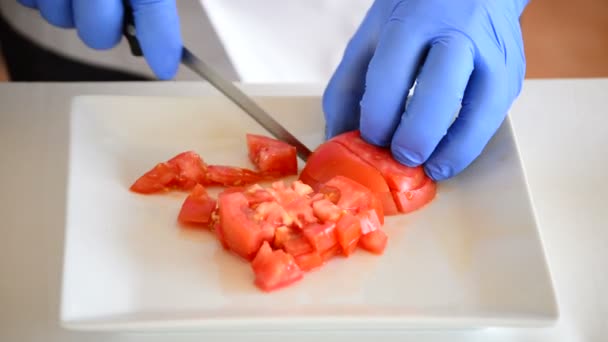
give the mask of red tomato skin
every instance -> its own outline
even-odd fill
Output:
[[[316,251],[312,251],[312,252],[295,256],[295,260],[299,267],[304,271],[310,271],[323,265],[324,261],[320,254]]]
[[[237,192],[225,193],[220,194],[218,201],[220,226],[227,246],[238,255],[245,259],[250,260],[254,257],[264,240],[264,232],[258,223],[254,222],[253,218],[254,212],[249,208],[247,199],[243,193]]]
[[[402,192],[414,189],[420,186],[426,176],[422,167],[409,167],[402,164],[394,159],[389,149],[376,146],[368,143],[362,139],[359,130],[344,133],[335,137],[330,140],[340,143],[353,153],[369,164],[375,167],[382,174],[391,190],[395,190]]]
[[[436,197],[437,189],[436,183],[429,178],[427,178],[423,184],[417,189],[408,191],[403,193],[395,192],[392,193],[394,200],[399,211],[404,214],[413,212],[423,207],[432,201]]]
[[[375,254],[383,254],[387,244],[388,238],[386,234],[381,229],[377,229],[370,233],[362,236],[359,241],[359,245],[364,249]]]
[[[212,214],[216,207],[216,201],[208,195],[203,185],[197,184],[185,200],[178,216],[178,221],[183,224],[192,224],[204,227],[207,227],[212,221]]]
[[[176,166],[166,163],[158,163],[154,168],[148,171],[134,182],[130,188],[131,191],[143,194],[150,194],[168,190],[172,186],[174,185],[177,177],[178,171]]]
[[[369,189],[373,192],[389,192],[389,188],[383,176],[372,166],[365,162],[342,145],[336,142],[328,141],[318,147],[309,158],[300,175],[299,179],[313,187],[319,183],[324,183],[337,175],[341,175],[349,178],[361,184]]]
[[[339,245],[340,245],[345,256],[348,256],[354,252],[357,246],[359,240],[362,235],[360,221],[353,215],[348,213],[343,215],[337,223],[336,228],[336,234]]]
[[[302,279],[304,273],[300,268],[293,257],[282,250],[277,250],[273,251],[268,242],[264,242],[251,262],[251,266],[255,275],[254,284],[266,292],[274,291],[292,284]]]
[[[298,169],[297,160],[297,152],[295,147],[284,142],[271,138],[259,135],[250,134],[246,136],[250,160],[260,172],[275,172],[284,176],[297,174]]]

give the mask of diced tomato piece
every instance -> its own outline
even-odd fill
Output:
[[[258,250],[267,236],[261,226],[253,219],[254,211],[249,208],[247,199],[243,193],[237,192],[232,193],[224,193],[220,194],[218,201],[221,230],[228,247],[243,258],[250,260]]]
[[[335,141],[341,144],[369,164],[377,168],[384,177],[390,189],[402,192],[414,189],[421,185],[426,176],[422,167],[409,167],[400,163],[393,158],[389,149],[376,146],[368,143],[361,138],[359,130],[344,133],[333,138],[331,141]]]
[[[266,180],[265,176],[255,171],[244,168],[231,166],[215,165],[209,165],[207,169],[207,179],[210,184],[213,184],[225,186],[243,186],[252,184]]]
[[[389,188],[382,174],[373,167],[351,152],[341,144],[332,141],[328,141],[317,148],[309,158],[305,166],[300,175],[300,180],[314,188],[316,184],[326,182],[338,174],[349,178],[363,185],[373,192],[389,192]]]
[[[293,221],[284,208],[276,202],[272,201],[273,202],[263,202],[258,205],[255,209],[254,220],[261,223],[263,222],[272,226],[276,228],[277,227],[285,225],[291,225]]]
[[[314,251],[314,247],[310,243],[301,233],[300,236],[297,237],[284,242],[283,248],[286,252],[295,257],[304,254],[309,253]]]
[[[346,212],[340,219],[337,223],[336,228],[336,235],[339,243],[342,248],[343,253],[348,257],[356,249],[358,241],[362,234],[361,229],[360,220],[353,215]]]
[[[362,236],[359,241],[359,245],[364,249],[376,254],[382,254],[387,244],[388,237],[380,228],[370,233]]]
[[[304,235],[315,249],[317,251],[322,252],[332,247],[337,244],[337,240],[335,230],[336,224],[332,222],[329,222],[321,224],[317,223],[306,226],[303,230]]]
[[[131,191],[144,194],[149,194],[167,190],[170,187],[175,184],[178,173],[177,167],[166,163],[159,163],[152,169],[147,172],[137,180],[130,188]]]
[[[342,209],[327,199],[322,199],[312,203],[313,211],[316,217],[318,218],[323,222],[336,222],[341,217],[342,213]]]
[[[320,254],[316,251],[312,251],[312,252],[295,256],[295,260],[299,267],[304,271],[309,271],[318,267],[322,266],[324,261]]]
[[[312,187],[300,181],[294,181],[291,186],[292,188],[298,195],[303,196],[313,194],[314,191]]]
[[[230,249],[226,242],[222,228],[218,218],[212,225],[212,229],[214,233],[224,249],[228,250]]]
[[[410,213],[422,207],[432,201],[436,195],[436,183],[429,178],[427,178],[423,184],[417,189],[404,192],[394,192],[392,193],[398,209],[402,213]]]
[[[340,245],[337,244],[333,246],[322,252],[321,253],[321,257],[325,262],[331,259],[336,256],[340,255],[342,251],[342,249]]]
[[[288,204],[283,206],[287,212],[290,217],[292,218],[293,222],[297,227],[302,228],[308,224],[314,223],[318,221],[316,216],[314,214],[313,209],[311,206],[311,200],[307,198],[302,197]]]
[[[204,226],[208,226],[212,220],[211,216],[216,206],[216,200],[210,197],[205,189],[202,185],[197,184],[184,202],[178,216],[178,221],[184,224],[195,224]]]
[[[247,134],[247,141],[250,161],[262,172],[276,172],[281,175],[293,175],[297,174],[297,152],[295,147],[282,141],[259,135],[251,134]]]
[[[289,285],[303,278],[303,272],[295,261],[294,257],[286,253],[282,250],[277,250],[273,251],[268,242],[264,242],[253,260],[251,264],[255,277],[255,284],[261,289],[265,291],[272,291]]]
[[[366,211],[360,212],[357,216],[360,222],[361,231],[363,235],[369,234],[370,233],[381,228],[382,224],[380,223],[379,219],[375,210],[368,210]]]
[[[169,165],[173,165],[178,169],[178,173],[176,181],[177,187],[183,190],[187,190],[192,189],[195,185],[200,183],[202,184],[206,182],[206,172],[207,166],[199,155],[192,151],[187,151],[179,154],[172,158],[167,162]]]

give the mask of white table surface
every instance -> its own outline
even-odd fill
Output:
[[[71,96],[83,94],[112,94],[194,96],[210,90],[201,83],[142,83],[120,84],[113,83],[49,84],[0,84],[0,259],[0,341],[207,341],[224,340],[271,341],[302,341],[314,339],[326,341],[367,341],[371,338],[382,337],[391,340],[410,341],[605,341],[608,337],[608,297],[604,292],[608,287],[608,183],[605,179],[608,175],[608,79],[582,80],[545,80],[527,81],[522,94],[513,107],[511,116],[527,176],[560,307],[560,318],[554,326],[541,328],[487,329],[474,331],[342,333],[330,337],[315,333],[292,335],[288,333],[180,333],[146,334],[75,332],[62,329],[59,324],[59,311],[63,249],[69,108]],[[319,86],[288,86],[283,88],[286,93],[320,94],[323,88]],[[265,87],[247,86],[254,94]]]

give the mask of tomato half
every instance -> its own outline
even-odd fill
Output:
[[[184,202],[178,216],[178,221],[184,224],[193,224],[205,227],[212,223],[212,214],[216,207],[216,200],[210,197],[205,189],[202,185],[197,184]]]
[[[295,147],[282,141],[260,135],[250,134],[246,134],[247,142],[250,159],[257,169],[263,172],[276,172],[281,175],[293,175],[297,174],[297,155]]]
[[[419,188],[403,192],[393,192],[393,197],[398,209],[402,213],[409,213],[419,209],[430,202],[435,198],[437,190],[436,187],[436,183],[429,178],[427,178]]]
[[[282,250],[272,250],[268,242],[264,242],[251,263],[255,276],[255,284],[261,289],[265,291],[272,291],[289,285],[303,278],[303,273],[293,257]]]

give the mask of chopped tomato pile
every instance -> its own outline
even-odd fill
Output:
[[[247,135],[248,155],[255,169],[208,164],[197,154],[191,151],[183,152],[165,162],[160,163],[140,177],[130,188],[134,192],[145,194],[159,193],[173,190],[190,191],[177,217],[181,224],[206,229],[213,232],[223,247],[249,262],[255,278],[254,284],[264,291],[273,291],[301,280],[306,272],[319,268],[335,257],[348,257],[359,248],[375,254],[383,254],[389,240],[382,228],[385,216],[411,212],[430,202],[436,195],[435,183],[419,168],[410,168],[395,162],[389,151],[368,144],[361,139],[357,130],[336,137],[320,146],[313,153],[296,181],[287,184],[282,178],[298,174],[296,150],[293,146],[271,138],[251,134]],[[225,189],[215,198],[209,195],[205,187],[221,186]],[[271,185],[264,187],[258,183],[271,181]]]

